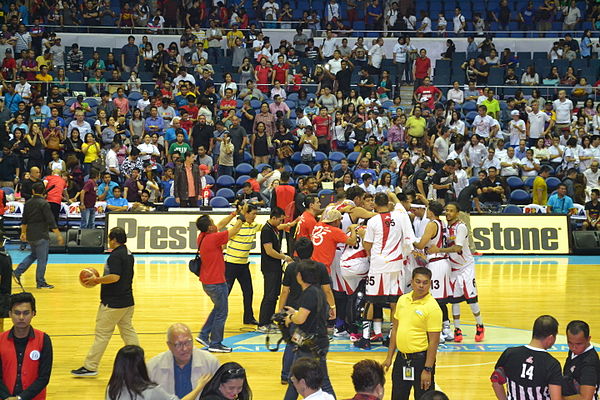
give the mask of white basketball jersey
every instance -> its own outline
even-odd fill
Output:
[[[437,231],[435,236],[428,241],[426,248],[428,248],[435,245],[439,248],[443,248],[447,246],[445,246],[445,228],[444,223],[440,220],[432,220],[437,226]],[[427,261],[434,261],[440,259],[447,259],[448,257],[447,253],[431,253],[427,252]]]
[[[374,273],[397,272],[401,271],[404,264],[404,259],[409,253],[414,241],[414,235],[411,228],[410,220],[407,214],[399,211],[392,211],[370,218],[367,224],[367,229],[364,240],[372,244],[370,262],[370,273]]]
[[[449,253],[449,259],[453,272],[469,266],[474,266],[474,258],[469,246],[469,237],[468,239],[469,232],[467,226],[459,220],[458,220],[447,227],[447,247],[458,245],[462,247],[462,251],[455,253]]]

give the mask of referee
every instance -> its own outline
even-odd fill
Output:
[[[440,337],[442,314],[437,302],[430,293],[431,279],[431,271],[424,267],[419,267],[413,270],[411,283],[413,291],[400,297],[396,307],[387,357],[383,364],[386,370],[390,367],[397,347],[398,353],[394,362],[392,373],[392,400],[408,400],[412,389],[414,388],[414,398],[419,399],[425,392],[434,387],[435,361]]]
[[[565,399],[590,400],[598,400],[597,393],[600,386],[600,362],[598,354],[591,343],[590,328],[586,322],[579,320],[574,320],[569,323],[566,330],[569,349],[568,355],[564,365],[563,372],[564,378],[562,386],[562,393]]]
[[[536,393],[536,399],[545,400],[562,400],[561,393],[562,376],[559,362],[546,351],[554,345],[558,331],[558,321],[553,317],[546,314],[537,318],[534,323],[532,339],[529,345],[509,348],[504,351],[496,363],[495,369],[491,376],[492,386],[498,400],[527,400],[531,398],[530,393]],[[509,390],[508,395],[504,386]]]

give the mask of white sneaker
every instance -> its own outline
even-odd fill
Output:
[[[334,328],[334,330],[333,337],[338,338],[346,338],[346,339],[350,337],[349,333],[345,330],[339,330],[338,332],[337,328]]]
[[[454,340],[454,335],[451,329],[452,328],[444,328],[442,331],[441,337],[443,337],[445,341],[447,341],[449,342]]]

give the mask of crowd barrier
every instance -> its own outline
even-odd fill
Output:
[[[470,223],[476,250],[483,255],[494,254],[570,254],[570,224],[567,215],[536,215],[526,214],[520,215],[490,214],[488,215],[471,215]],[[204,212],[200,211],[185,211],[179,212],[172,209],[168,212],[142,213],[107,213],[106,230],[119,226],[126,230],[128,241],[128,248],[134,253],[159,254],[184,254],[193,253],[197,250],[196,240],[198,233],[194,222],[200,215],[208,213],[216,224],[233,210],[223,209]],[[265,210],[260,210],[255,221],[263,225],[268,219],[270,214]],[[253,255],[260,253],[260,233],[257,233],[256,244],[252,251]]]

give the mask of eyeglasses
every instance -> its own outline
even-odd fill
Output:
[[[177,349],[180,350],[184,348],[192,347],[193,343],[193,340],[189,339],[191,340],[186,340],[188,341],[174,343],[170,342],[169,343]]]
[[[245,375],[245,369],[243,368],[233,368],[235,369],[230,369],[226,371],[227,375],[229,375],[229,377],[239,377]]]

